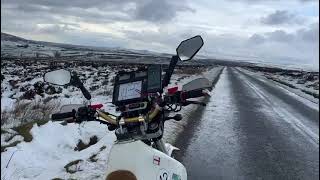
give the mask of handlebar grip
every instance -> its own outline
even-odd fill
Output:
[[[51,120],[60,120],[68,118],[75,117],[75,111],[71,112],[59,113],[57,113],[51,115]]]
[[[188,101],[185,101],[183,105],[186,106],[190,104],[194,104],[199,105],[206,106],[206,103],[198,101],[192,101],[186,100]]]
[[[188,91],[183,93],[183,99],[194,98],[195,98],[199,97],[204,96],[203,89],[198,89],[196,90]]]

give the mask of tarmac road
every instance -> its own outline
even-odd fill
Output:
[[[198,113],[194,113],[192,119],[187,127],[179,136],[175,144],[181,151],[175,153],[175,158],[181,161],[187,169],[189,180],[215,179],[306,179],[310,180],[315,179],[319,179],[319,110],[317,105],[307,101],[267,80],[262,79],[243,70],[229,67],[226,67],[223,71],[218,82],[211,93],[211,97],[206,107],[200,109]]]

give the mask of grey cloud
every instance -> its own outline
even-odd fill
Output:
[[[18,18],[22,19],[21,18],[20,14],[23,15],[25,20],[33,21],[38,19],[47,20],[50,24],[52,17],[58,17],[62,20],[65,18],[71,17],[79,21],[89,22],[94,23],[107,23],[113,20],[121,21],[125,21],[129,19],[126,15],[128,13],[123,11],[122,7],[126,3],[119,3],[111,4],[108,6],[104,6],[106,1],[86,1],[84,2],[80,1],[76,1],[76,3],[72,4],[68,1],[29,1],[14,0],[10,1],[2,2],[2,10],[7,11],[5,15],[8,21],[12,21]],[[90,5],[86,6],[86,2],[90,2]],[[123,12],[122,14],[118,12]],[[12,16],[14,16],[12,20]],[[70,4],[66,3],[69,2]]]
[[[320,0],[299,0],[302,2],[318,2]]]
[[[298,30],[292,33],[289,33],[283,30],[276,30],[271,32],[267,32],[262,34],[258,34],[256,33],[249,37],[248,39],[248,43],[254,45],[258,45],[263,43],[274,42],[288,44],[293,43],[319,43],[319,23],[315,23],[313,24],[312,24],[307,28],[298,29]]]
[[[280,58],[296,58],[301,59],[301,62],[309,62],[314,58],[314,54],[319,54],[317,49],[313,48],[318,44],[314,42],[319,38],[319,32],[318,23],[291,33],[281,30],[265,33],[256,33],[249,37],[243,37],[232,34],[215,34],[209,30],[198,27],[199,23],[176,28],[167,28],[165,23],[170,22],[170,27],[175,26],[173,19],[182,11],[193,12],[195,11],[187,5],[187,0],[172,1],[166,0],[120,0],[95,0],[91,1],[87,0],[2,0],[1,25],[1,29],[9,33],[28,34],[30,38],[34,34],[39,34],[43,36],[52,36],[60,42],[97,46],[117,46],[125,48],[136,48],[166,52],[173,51],[180,41],[191,36],[199,34],[203,36],[205,44],[200,53],[213,56],[220,55],[224,57],[251,57],[270,58],[272,55],[274,62]],[[77,29],[77,23],[82,22],[104,24],[116,22],[126,22],[145,21],[150,23],[154,23],[158,29],[148,31],[148,28],[141,27],[139,32],[133,31],[129,31],[125,28],[120,32],[125,36],[116,36],[111,33],[98,33],[88,32],[85,30]],[[292,24],[290,17],[296,18],[298,17],[286,11],[284,17]],[[264,3],[264,0],[246,0],[247,2]],[[64,21],[70,17],[74,24]],[[281,19],[275,22],[287,23]],[[39,28],[38,24],[47,24]]]
[[[261,23],[269,25],[273,25],[290,24],[296,24],[303,23],[303,19],[302,19],[296,15],[285,10],[278,10],[266,16],[261,18],[260,21]]]
[[[180,39],[178,34],[174,35],[171,34],[171,33],[164,30],[159,29],[159,32],[144,30],[140,32],[132,31],[124,31],[125,37],[125,38],[129,40],[129,44],[127,44],[130,48],[134,48],[151,50],[161,52],[172,52],[175,50],[175,46],[178,45],[178,44],[181,39]]]
[[[86,45],[91,46],[110,47],[125,47],[124,44],[128,44],[130,40],[121,38],[115,37],[110,33],[96,33],[81,31],[65,31],[60,34],[59,37],[61,40],[61,42],[65,42],[68,43],[72,42],[72,44]]]
[[[295,39],[293,38],[295,38],[293,34],[290,34],[282,30],[278,30],[268,33],[266,33],[267,38],[270,38],[268,39],[272,41],[285,42],[289,42],[293,40]]]
[[[258,3],[273,2],[277,2],[282,1],[286,2],[288,0],[239,0],[237,1],[242,1],[248,3],[256,4]],[[303,3],[315,2],[317,2],[320,0],[295,0]],[[230,0],[228,1],[234,2],[234,0]]]
[[[21,5],[32,5],[43,6],[53,8],[65,8],[76,7],[81,8],[100,7],[104,6],[111,1],[103,0],[91,0],[89,1],[81,0],[39,0],[1,0],[1,4]]]
[[[260,44],[265,42],[265,37],[263,35],[255,34],[257,33],[254,34],[251,36],[250,37],[248,40],[249,42],[249,44]]]
[[[141,5],[139,4],[137,7],[136,17],[139,19],[143,19],[149,21],[166,21],[172,19],[172,17],[174,17],[176,12],[175,11],[170,5],[167,1],[150,0],[152,1],[145,3]]]
[[[98,23],[107,23],[111,20],[123,21],[136,20],[142,20],[152,22],[166,22],[174,19],[178,11],[191,11],[192,9],[188,7],[187,3],[183,0],[178,3],[167,0],[123,0],[119,1],[115,0],[66,0],[17,0],[1,0],[2,8],[17,12],[21,11],[26,14],[31,14],[35,16],[43,14],[49,14],[53,16],[68,16],[75,17],[82,21]]]
[[[162,1],[156,0],[150,0],[150,1],[143,3],[141,3],[137,4],[136,18],[140,19],[145,20],[152,22],[156,21],[157,22],[164,22],[172,20],[176,15],[177,11],[192,11],[192,9],[187,6],[185,1],[179,1],[179,3],[172,3],[172,1],[166,0],[160,0]]]
[[[186,1],[182,1],[181,5],[166,1],[138,0],[89,0],[31,0],[1,0],[1,31],[20,34],[22,33],[26,35],[41,34],[56,36],[56,37],[61,36],[70,32],[76,33],[76,29],[72,27],[67,19],[71,19],[76,24],[83,22],[97,24],[105,24],[117,22],[147,21],[151,23],[166,23],[174,19],[178,11],[186,11],[190,10],[186,4],[182,4]],[[43,24],[47,26],[39,27],[39,24]],[[72,38],[73,42],[77,38]],[[95,41],[92,38],[91,41]]]
[[[84,0],[18,0],[1,0],[1,31],[16,34],[21,34],[28,35],[39,34],[58,37],[62,36],[66,39],[73,40],[70,42],[87,42],[73,38],[68,38],[65,36],[75,34],[80,30],[74,27],[81,22],[97,24],[105,24],[117,22],[123,22],[146,21],[150,23],[166,23],[174,19],[178,12],[185,11],[193,11],[184,0],[178,2],[166,0],[162,1],[148,0],[94,0],[92,1]],[[90,37],[87,41],[96,41],[92,38],[97,37],[89,33]],[[101,41],[105,44],[109,44],[116,41]],[[74,23],[72,26],[69,21],[65,21],[70,18]],[[154,38],[155,36],[149,37]],[[84,32],[79,33],[83,34]]]
[[[37,34],[38,33],[53,34],[62,33],[69,31],[71,31],[75,30],[75,29],[73,25],[65,24],[50,24],[48,25],[43,27],[39,27],[37,30]]]
[[[282,30],[278,30],[261,34],[254,34],[248,38],[246,45],[242,47],[250,51],[249,54],[252,53],[256,54],[259,57],[267,59],[276,60],[280,62],[292,63],[309,64],[319,64],[319,48],[319,31],[318,24],[320,23],[315,23],[306,28],[300,29],[296,31],[291,33]]]
[[[15,11],[15,9],[2,9],[1,14],[1,31],[4,31],[14,33],[27,32],[31,34],[34,33],[38,33],[38,24],[63,24],[63,22],[58,18],[48,13],[26,13],[22,11]]]
[[[298,30],[297,33],[300,35],[300,39],[305,40],[303,41],[315,42],[319,43],[319,23],[313,23],[315,24],[311,24],[309,28],[306,28]]]

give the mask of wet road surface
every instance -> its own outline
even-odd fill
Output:
[[[187,169],[189,180],[211,179],[319,179],[319,111],[316,105],[310,104],[304,102],[293,94],[281,88],[269,81],[258,78],[244,71],[229,67],[224,69],[216,86],[211,93],[211,97],[206,107],[200,109],[198,113],[193,114],[194,120],[189,121],[189,124],[176,141],[175,145],[182,150],[175,154],[175,157],[183,163]]]

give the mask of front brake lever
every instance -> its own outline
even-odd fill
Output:
[[[173,119],[173,120],[178,121],[182,120],[182,115],[180,114],[176,114],[175,116],[171,117],[167,117],[166,116],[165,121]]]
[[[210,92],[208,89],[203,89],[202,91],[205,96],[211,97]]]
[[[206,103],[197,101],[192,101],[188,100],[184,102],[183,105],[186,106],[190,104],[194,104],[199,105],[206,106]]]

